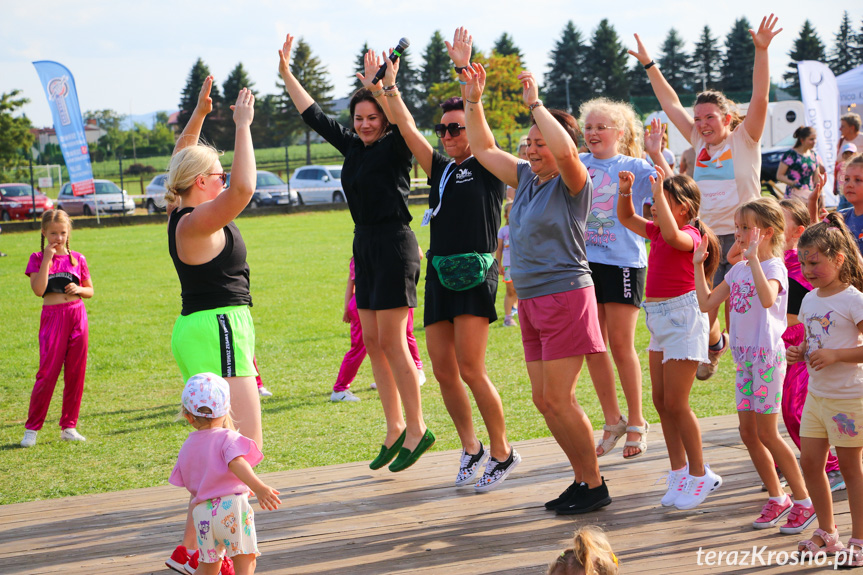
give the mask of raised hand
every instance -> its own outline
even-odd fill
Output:
[[[644,143],[645,141],[645,151],[650,155],[656,155],[661,153],[662,147],[662,142],[665,129],[659,117],[657,115],[651,122],[649,126],[645,130]]]
[[[654,166],[657,176],[650,175],[649,180],[651,184],[651,190],[655,199],[661,196],[664,198],[663,182],[665,175],[663,170],[658,166]]]
[[[481,63],[472,63],[467,65],[464,73],[467,83],[465,95],[468,100],[473,101],[478,101],[481,99],[484,89],[486,77],[486,72]]]
[[[386,52],[382,52],[382,56],[386,67],[383,83],[384,86],[394,86],[396,83],[396,78],[400,65],[400,59],[396,59],[394,63],[390,57],[383,57]],[[389,54],[392,55],[393,49],[389,49]]]
[[[292,45],[294,40],[294,36],[288,34],[282,47],[279,51],[280,62],[279,63],[279,73],[283,78],[287,75],[291,75],[290,66],[290,59],[292,51]]]
[[[356,76],[361,82],[365,88],[372,89],[373,84],[372,82],[382,62],[375,52],[376,51],[369,49],[363,57],[364,69],[363,73],[357,72]]]
[[[693,255],[693,265],[699,265],[704,263],[709,255],[708,248],[708,243],[705,239],[699,243],[698,247],[694,250]]]
[[[627,50],[628,53],[636,58],[642,65],[646,65],[651,61],[651,57],[649,55],[638,34],[634,34],[637,45],[637,51]]]
[[[749,244],[743,253],[744,258],[750,261],[758,261],[758,247],[763,239],[760,228],[754,227],[750,229]]]
[[[199,93],[198,100],[196,107],[196,111],[201,112],[206,115],[213,111],[213,101],[210,95],[214,79],[212,75],[206,77]]]
[[[774,29],[779,19],[771,13],[769,16],[763,18],[760,24],[757,32],[750,29],[749,32],[751,35],[756,49],[762,49],[766,50],[769,46],[773,38],[783,30],[782,28],[774,31]]]
[[[253,94],[249,89],[244,87],[239,93],[235,104],[230,106],[233,111],[233,120],[237,126],[243,125],[247,126],[251,124],[254,116],[254,102],[255,98]]]
[[[467,66],[470,62],[472,51],[472,38],[465,27],[460,27],[455,30],[452,44],[446,40],[445,42],[449,55],[455,66],[460,67]]]
[[[522,71],[517,77],[522,84],[523,88],[523,99],[526,105],[530,106],[539,99],[539,90],[538,85],[534,76],[530,71]]]
[[[620,171],[618,175],[619,177],[619,186],[618,193],[622,195],[627,195],[631,194],[631,189],[634,182],[634,173],[627,171]]]

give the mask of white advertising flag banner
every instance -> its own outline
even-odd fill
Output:
[[[839,93],[836,78],[827,65],[817,61],[799,61],[798,68],[802,101],[805,109],[804,120],[806,125],[815,127],[817,135],[816,151],[824,162],[828,178],[824,190],[833,190],[834,172],[836,160],[836,148],[839,136]],[[824,193],[825,203],[829,206],[838,205],[838,197],[831,193]]]

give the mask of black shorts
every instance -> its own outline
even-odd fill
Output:
[[[440,282],[438,274],[431,262],[431,255],[427,259],[427,268],[425,281],[424,326],[428,326],[441,321],[452,321],[457,316],[466,314],[481,317],[488,318],[489,323],[496,321],[497,317],[495,306],[498,283],[498,268],[496,260],[488,271],[484,282],[468,290],[462,291],[455,291],[445,288]]]
[[[644,297],[646,273],[646,268],[622,267],[598,263],[589,262],[595,289],[597,304],[614,303],[629,304],[640,308]]]
[[[415,235],[408,225],[400,224],[385,224],[370,226],[356,226],[353,245],[353,251],[355,263],[355,294],[358,309],[382,310],[403,307],[415,308],[417,304],[416,288],[420,273],[419,249]]]

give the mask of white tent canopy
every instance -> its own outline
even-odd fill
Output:
[[[849,111],[854,112],[863,116],[863,64],[836,77],[840,98],[840,115]]]

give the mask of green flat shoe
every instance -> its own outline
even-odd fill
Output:
[[[379,455],[368,465],[372,470],[376,470],[382,468],[395,458],[399,451],[406,437],[406,431],[403,431],[391,447],[387,448],[386,445],[382,445]]]
[[[413,451],[403,447],[399,451],[398,456],[389,467],[390,472],[399,472],[408,468],[414,464],[420,457],[425,452],[434,445],[436,438],[429,428],[427,429],[421,440]]]

